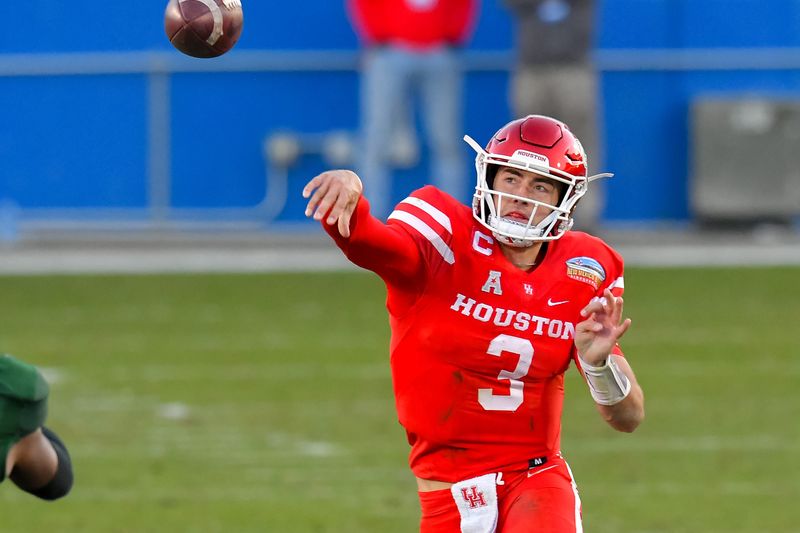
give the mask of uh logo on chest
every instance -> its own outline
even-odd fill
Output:
[[[551,316],[544,316],[549,309],[558,307],[569,302],[569,300],[558,301],[551,298],[543,302],[531,301],[540,308],[534,311],[530,309],[521,310],[510,308],[519,304],[520,299],[513,296],[506,298],[510,305],[503,307],[491,304],[469,297],[458,291],[449,309],[480,322],[531,334],[564,340],[573,339],[576,327],[573,322],[556,319]],[[485,272],[485,277],[477,271],[475,281],[481,283],[480,292],[502,297],[504,293],[502,271],[489,268]],[[494,253],[494,239],[476,230],[473,237],[472,246],[475,251],[488,257]],[[528,296],[534,296],[533,284],[515,279],[513,288],[507,287],[511,292],[522,290]],[[497,302],[497,297],[491,299]],[[521,287],[516,286],[521,282]]]

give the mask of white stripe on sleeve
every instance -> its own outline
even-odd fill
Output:
[[[454,264],[455,260],[454,254],[452,250],[436,232],[426,223],[414,215],[404,211],[394,210],[388,218],[402,221],[414,229],[427,239],[441,255],[448,264]]]
[[[449,217],[440,210],[424,200],[414,197],[408,197],[399,203],[404,203],[412,205],[420,209],[428,214],[448,231],[448,233],[452,234],[452,228]]]
[[[613,283],[608,286],[609,290],[613,290],[615,288],[619,288],[623,289],[625,288],[624,279],[623,277],[618,277]]]

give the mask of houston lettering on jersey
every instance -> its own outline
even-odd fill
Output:
[[[390,310],[392,379],[398,418],[407,432],[412,449],[408,461],[418,477],[454,481],[470,479],[487,472],[500,472],[510,464],[521,470],[533,466],[533,473],[542,472],[552,464],[537,465],[537,458],[553,458],[559,449],[564,374],[572,359],[579,306],[608,286],[618,297],[624,290],[622,258],[603,242],[581,232],[569,232],[551,244],[537,269],[527,272],[511,267],[490,232],[474,219],[471,209],[434,187],[424,187],[397,205],[386,225],[370,215],[366,199],[361,199],[351,220],[351,237],[341,237],[336,225],[322,225],[353,263],[376,272],[387,283],[387,306]],[[454,495],[464,502],[461,490]],[[472,496],[472,485],[464,485]]]
[[[485,323],[491,322],[498,327],[511,327],[522,332],[532,330],[532,334],[565,340],[574,338],[575,325],[571,322],[533,315],[529,313],[492,306],[467,297],[459,293],[450,309],[463,315]]]

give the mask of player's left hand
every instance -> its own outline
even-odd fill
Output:
[[[622,322],[623,301],[622,297],[616,297],[606,288],[602,298],[594,297],[581,312],[581,316],[587,318],[576,326],[575,344],[582,359],[587,363],[594,366],[602,366],[605,362],[615,345],[628,329],[631,323],[631,319],[627,318]]]

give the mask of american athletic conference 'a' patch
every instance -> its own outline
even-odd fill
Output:
[[[606,278],[606,274],[604,268],[599,262],[592,258],[583,256],[572,258],[566,261],[567,272],[567,276],[573,279],[592,285],[596,291]]]

